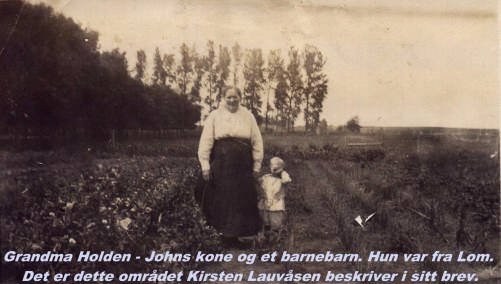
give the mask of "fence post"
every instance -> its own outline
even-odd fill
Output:
[[[420,152],[420,133],[418,133],[417,148],[417,154],[421,153]]]

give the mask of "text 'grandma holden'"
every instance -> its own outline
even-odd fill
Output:
[[[279,256],[277,252],[270,253],[260,259],[264,262],[280,260],[282,262],[358,262],[363,260],[358,254],[339,254],[328,251],[324,253],[289,253],[285,251]],[[193,260],[196,262],[228,262],[232,261],[236,258],[240,261],[240,255],[235,257],[233,254],[213,253],[207,253],[199,252],[195,255],[188,254],[152,251],[151,254],[144,258],[144,262],[187,262]],[[45,253],[18,253],[14,251],[9,251],[4,256],[4,262],[72,262],[75,256],[72,254],[57,253],[49,251]],[[134,257],[130,254],[126,253],[106,252],[102,251],[97,253],[93,253],[89,251],[81,251],[76,257],[76,262],[130,262]],[[250,255],[247,255],[246,260],[247,264]],[[140,260],[141,256],[136,256],[135,259]]]

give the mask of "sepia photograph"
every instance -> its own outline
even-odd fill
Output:
[[[291,283],[497,283],[501,282],[500,145],[499,1],[493,0],[351,0],[184,0],[0,0],[0,283],[125,283],[245,283],[250,282]]]

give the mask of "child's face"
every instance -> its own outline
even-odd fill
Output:
[[[280,163],[275,162],[271,162],[270,165],[270,167],[271,173],[276,174],[280,173],[283,170],[280,164]]]

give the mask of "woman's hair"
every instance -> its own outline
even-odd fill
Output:
[[[223,99],[225,97],[227,92],[230,90],[234,90],[239,97],[242,98],[242,94],[239,88],[235,86],[227,86],[223,88],[222,95]]]

